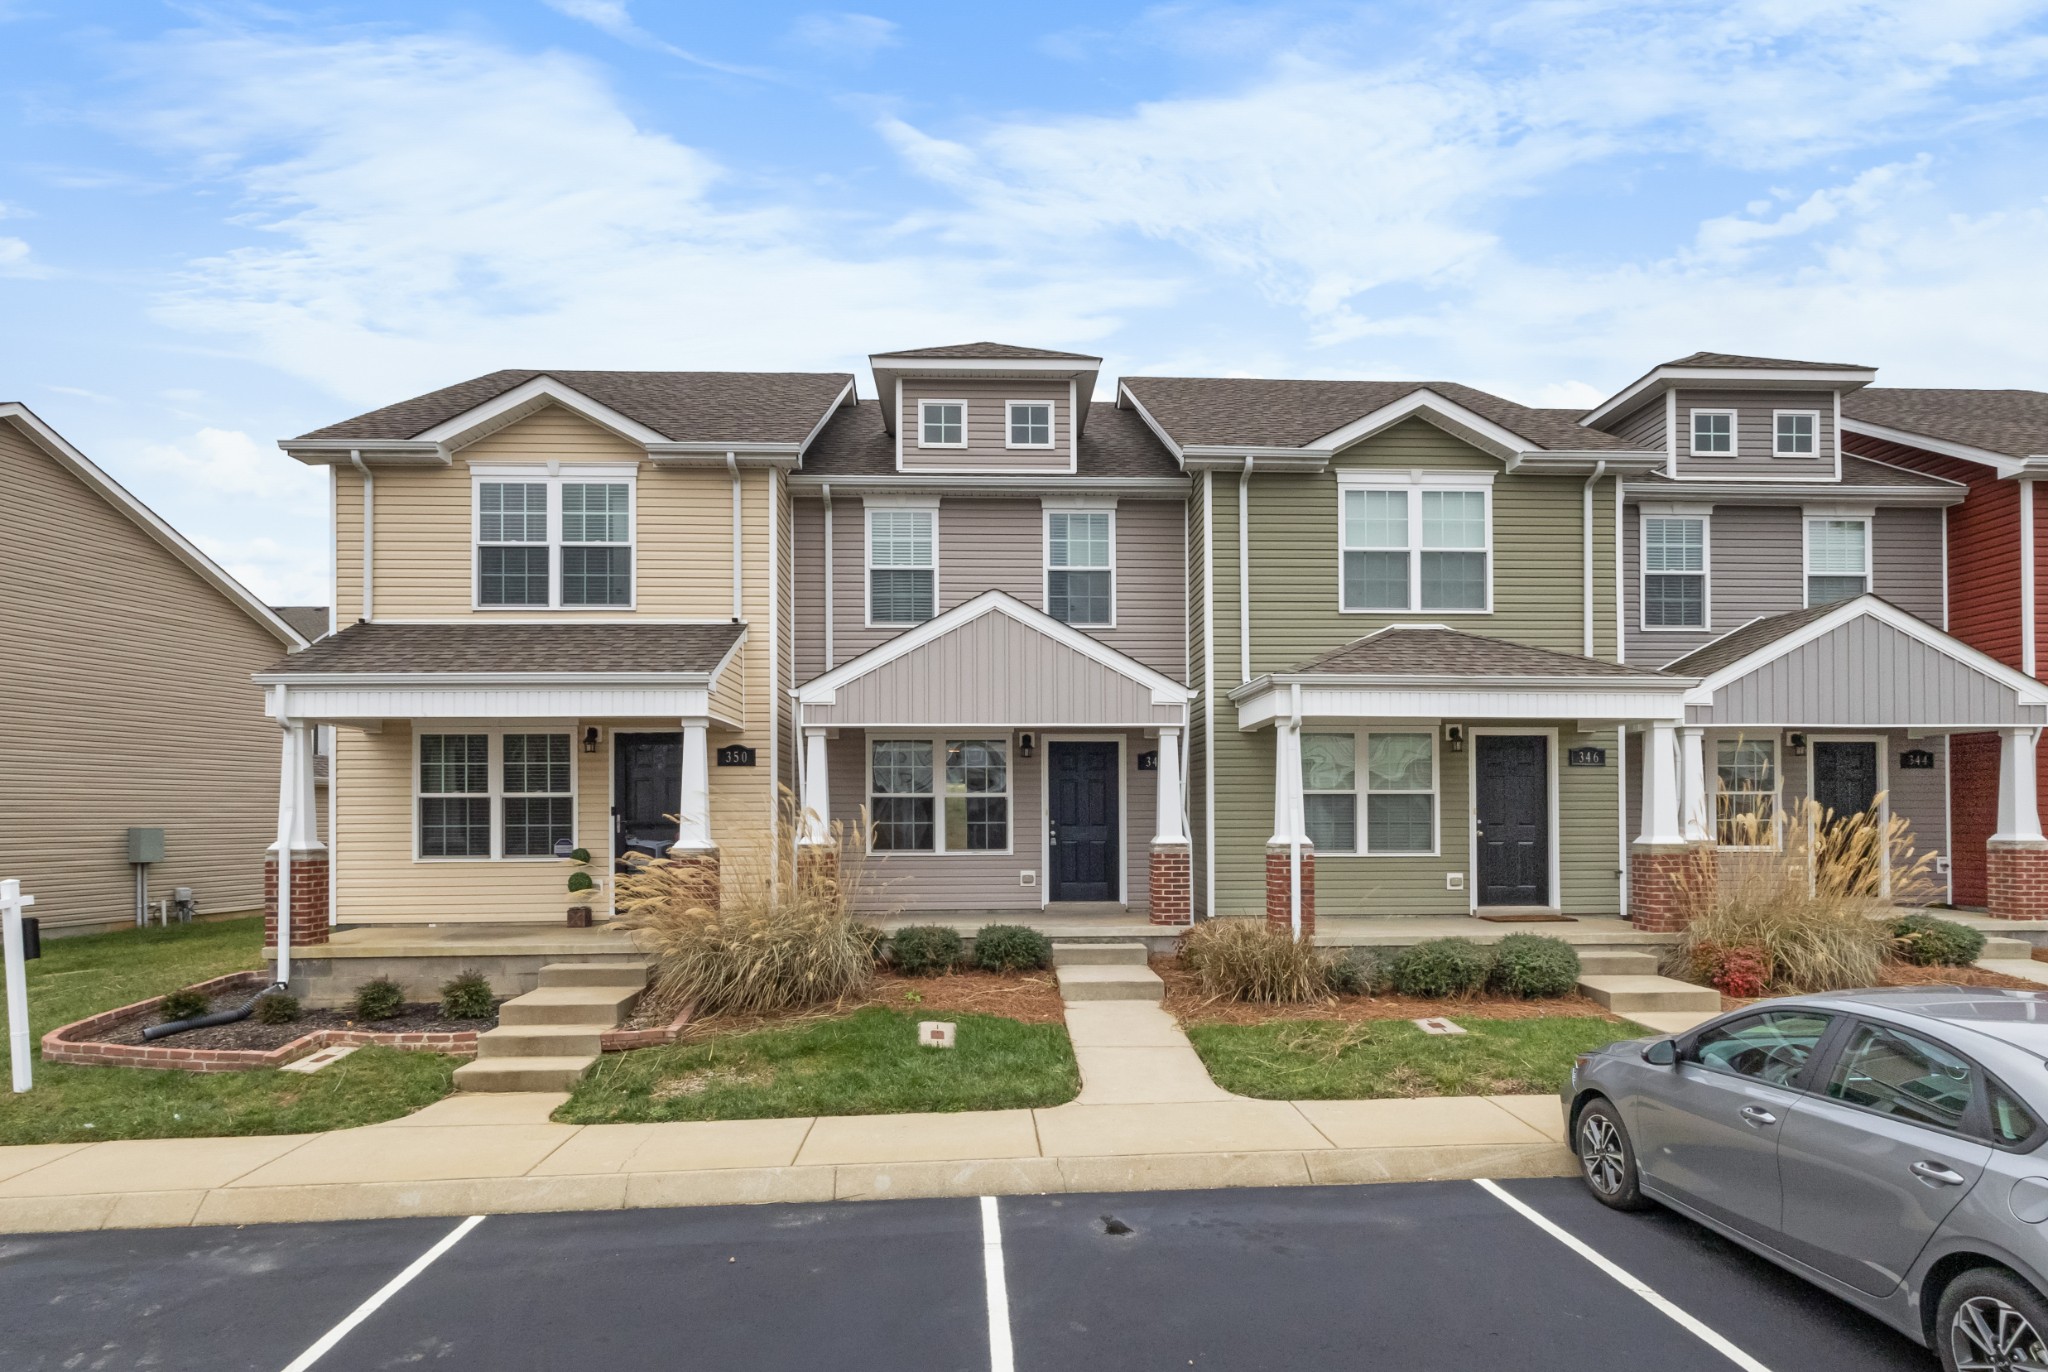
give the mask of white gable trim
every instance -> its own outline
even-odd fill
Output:
[[[2048,453],[2019,458],[1957,442],[1889,427],[1846,416],[1840,420],[1840,430],[1956,458],[1992,468],[2002,477],[2016,476],[2026,471],[2039,470],[2042,464],[2048,464]],[[1860,454],[1851,454],[1865,461],[1879,461]]]
[[[1337,450],[1358,442],[1420,412],[1426,412],[1470,430],[1504,450],[1494,455],[1504,459],[1523,452],[1541,450],[1539,445],[1422,386],[1410,393],[1312,441],[1307,447],[1320,450]]]
[[[292,650],[305,647],[308,641],[262,601],[26,407],[18,402],[0,402],[0,421],[11,421],[23,435],[144,531],[148,535]]]
[[[553,377],[543,374],[419,434],[412,442],[429,442],[451,450],[479,439],[533,413],[553,402],[639,445],[668,444],[668,437],[589,397]]]
[[[1765,664],[1789,654],[1859,618],[1873,618],[2013,690],[2023,702],[2048,706],[2048,686],[2014,669],[1875,596],[1868,594],[1842,603],[1832,611],[1703,678],[1685,697],[1687,705],[1711,705],[1716,692]]]
[[[1657,367],[1580,418],[1579,423],[1591,428],[1634,407],[1645,395],[1655,389],[1691,385],[1706,388],[1716,387],[1773,389],[1810,388],[1816,390],[1858,389],[1875,381],[1875,370],[1784,368],[1756,368],[1666,365]]]
[[[1183,686],[1084,633],[1045,614],[1001,591],[990,590],[909,630],[798,688],[800,705],[834,705],[837,689],[921,648],[973,620],[992,613],[1003,614],[1058,641],[1065,646],[1151,691],[1154,705],[1185,705],[1195,694]]]

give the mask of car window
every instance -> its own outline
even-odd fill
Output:
[[[1961,1128],[1972,1098],[1977,1072],[1970,1062],[1928,1040],[1884,1025],[1859,1024],[1837,1063],[1826,1092],[1830,1097],[1893,1117],[1948,1130]]]
[[[1998,1083],[1987,1079],[1987,1096],[1989,1104],[1990,1127],[1992,1139],[2003,1147],[2018,1147],[2024,1145],[2035,1137],[2039,1126],[2033,1115],[2018,1099]]]
[[[1709,1030],[1694,1040],[1690,1057],[1707,1070],[1755,1079],[1779,1086],[1790,1086],[1804,1068],[1831,1022],[1832,1016],[1805,1011],[1781,1011],[1762,1014]]]

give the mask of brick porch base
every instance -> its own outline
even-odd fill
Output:
[[[721,865],[719,852],[716,848],[697,850],[672,850],[669,857],[678,870],[677,874],[682,883],[690,888],[696,901],[705,908],[715,910],[720,906]]]
[[[1183,925],[1192,923],[1192,870],[1190,846],[1183,844],[1153,845],[1150,854],[1149,892],[1151,924]]]
[[[291,943],[296,946],[328,943],[330,935],[329,914],[329,859],[325,853],[294,855],[290,864],[291,884]],[[274,855],[266,857],[264,871],[264,936],[266,947],[275,947],[277,932],[277,862]]]
[[[2027,921],[2048,921],[2048,843],[2012,843],[1992,841],[1986,844],[1986,913],[1993,918]]]
[[[1716,856],[1711,844],[1691,845],[1633,845],[1629,857],[1629,894],[1630,920],[1637,928],[1656,933],[1682,930],[1700,910],[1711,907],[1716,889]]]
[[[1266,919],[1269,928],[1284,933],[1292,932],[1291,905],[1290,852],[1286,846],[1269,846],[1266,851],[1265,869],[1266,887]],[[1314,933],[1314,851],[1312,845],[1305,843],[1300,847],[1300,886],[1301,934],[1307,938]]]

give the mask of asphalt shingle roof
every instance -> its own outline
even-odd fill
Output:
[[[329,627],[329,608],[325,606],[271,606],[272,611],[310,643],[326,634]]]
[[[1492,637],[1435,627],[1396,627],[1368,635],[1295,669],[1300,674],[1383,676],[1570,677],[1667,681],[1665,673],[1543,649]]]
[[[1100,358],[1093,355],[1033,348],[990,342],[977,342],[879,353],[871,356],[885,359],[914,358],[1071,360],[1085,362],[1100,362]]]
[[[1666,665],[1665,670],[1676,674],[1703,678],[1761,649],[1838,608],[1841,602],[1833,602],[1760,618]]]
[[[1871,387],[1843,396],[1843,416],[1903,431],[1962,444],[2011,457],[2024,457],[2048,454],[2048,392],[2028,390],[1983,390],[1888,388]]]
[[[1842,456],[1840,485],[1847,487],[1870,487],[1925,491],[1929,493],[1958,493],[1963,489],[1959,483],[1846,453]],[[1675,480],[1658,472],[1632,481],[1665,484],[1675,493],[1699,482]],[[1816,475],[1810,482],[1799,483],[1797,489],[1838,485],[1829,477]],[[1784,490],[1784,483],[1774,482],[1759,488],[1765,490]],[[1740,484],[1742,480],[1740,473],[1731,473],[1730,484]]]
[[[1810,370],[1868,371],[1876,369],[1857,364],[1806,361],[1701,351],[1659,365],[1675,367],[1707,367],[1735,369],[1773,370],[1777,369]]]
[[[268,672],[284,674],[639,672],[709,673],[746,630],[743,624],[597,624],[556,622],[511,624],[403,624],[357,622],[271,666]]]
[[[1181,477],[1176,461],[1136,413],[1107,403],[1092,403],[1078,446],[1077,477]],[[804,457],[803,470],[806,475],[858,477],[899,475],[895,463],[895,439],[883,429],[884,410],[878,401],[865,400],[836,412]]]
[[[501,370],[412,398],[300,435],[301,439],[409,440],[536,378],[547,375],[676,442],[800,443],[853,379],[844,373],[670,372]]]

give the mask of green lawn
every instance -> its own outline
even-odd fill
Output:
[[[1432,1037],[1407,1021],[1366,1022],[1292,1021],[1253,1026],[1197,1025],[1187,1031],[1214,1080],[1228,1092],[1272,1099],[1330,1099],[1547,1093],[1561,1090],[1576,1054],[1618,1039],[1642,1036],[1642,1029],[1590,1016],[1491,1020],[1452,1016],[1468,1034]]]
[[[273,1071],[209,1074],[42,1063],[38,1051],[33,1091],[22,1097],[0,1090],[0,1145],[109,1139],[309,1132],[372,1123],[410,1113],[449,1092],[455,1059],[367,1047],[312,1077]],[[96,1012],[142,1000],[194,982],[261,965],[261,920],[246,919],[44,940],[42,958],[27,965],[33,1036]],[[0,1042],[0,1063],[7,1059],[6,1045]]]
[[[604,1057],[554,1117],[572,1123],[738,1119],[1007,1109],[1048,1106],[1071,1100],[1079,1091],[1079,1076],[1064,1027],[976,1015],[958,1015],[958,1046],[952,1050],[920,1048],[915,1041],[916,1014],[872,1007],[839,1018],[736,1034]]]

